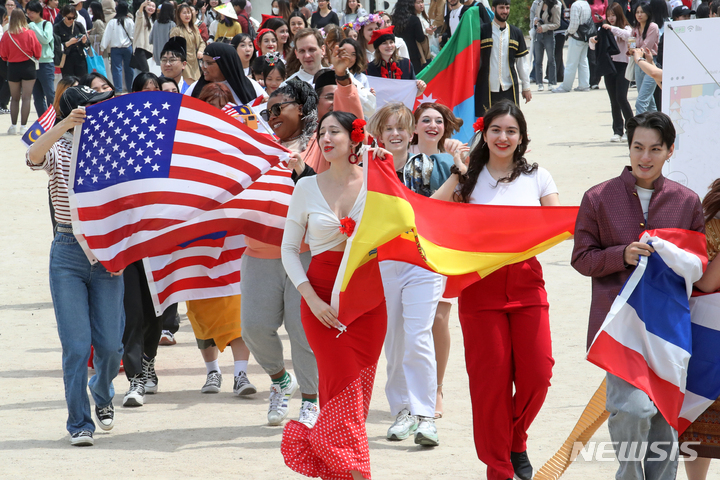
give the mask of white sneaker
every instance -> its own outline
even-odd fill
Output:
[[[270,389],[269,405],[267,417],[269,426],[270,425],[276,426],[281,424],[288,414],[288,402],[299,387],[295,377],[292,373],[288,372],[291,378],[291,384],[285,389],[281,388],[280,385],[273,383]]]
[[[303,399],[298,422],[302,423],[312,429],[318,418],[320,412],[318,404]]]
[[[17,133],[17,128],[15,125],[11,125],[8,130],[7,133],[9,135],[16,135]]]
[[[419,423],[415,432],[415,436],[414,440],[416,444],[426,446],[439,446],[439,440],[434,419],[429,417],[420,417]]]
[[[538,91],[544,91],[544,85],[543,83],[539,83],[538,86]]]
[[[23,135],[27,132],[28,128],[26,125],[21,125],[20,129],[19,130],[19,135]]]
[[[144,404],[145,386],[145,379],[142,374],[138,374],[130,379],[130,387],[125,395],[122,403],[123,407],[128,407],[141,406]]]
[[[627,133],[624,133],[622,137],[621,136],[621,141],[623,142],[627,142],[628,138],[627,137]]]
[[[619,135],[615,134],[611,137],[610,142],[614,143],[618,143],[622,142],[622,137]]]
[[[418,429],[418,418],[412,415],[408,409],[403,409],[397,416],[395,421],[391,427],[387,430],[387,439],[398,441],[406,439]]]

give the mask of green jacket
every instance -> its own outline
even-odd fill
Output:
[[[52,22],[44,20],[40,22],[29,22],[29,28],[34,31],[38,40],[41,45],[41,52],[40,63],[54,63],[54,31]]]

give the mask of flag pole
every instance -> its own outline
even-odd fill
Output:
[[[580,444],[583,448],[598,429],[606,421],[610,414],[605,408],[606,400],[606,379],[604,379],[588,403],[571,433],[554,456],[545,463],[535,475],[533,480],[558,480],[574,461],[573,454],[577,452],[575,445]]]

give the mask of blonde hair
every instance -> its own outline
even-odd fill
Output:
[[[402,103],[388,103],[376,112],[370,120],[368,127],[368,132],[378,140],[383,132],[383,127],[387,124],[390,118],[394,114],[398,116],[398,124],[411,135],[415,127],[415,120],[412,111]]]
[[[8,33],[15,34],[19,34],[23,31],[28,28],[25,14],[20,8],[16,8],[16,9],[12,11],[10,18],[9,27]]]

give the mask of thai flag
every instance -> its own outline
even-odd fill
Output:
[[[617,297],[587,354],[587,360],[623,379],[648,394],[668,423],[681,432],[720,396],[720,319],[717,308],[720,304],[720,293],[690,299],[694,282],[701,278],[707,261],[705,236],[696,232],[674,229],[662,229],[645,232],[640,241],[651,244],[655,251],[650,257],[643,257]]]

